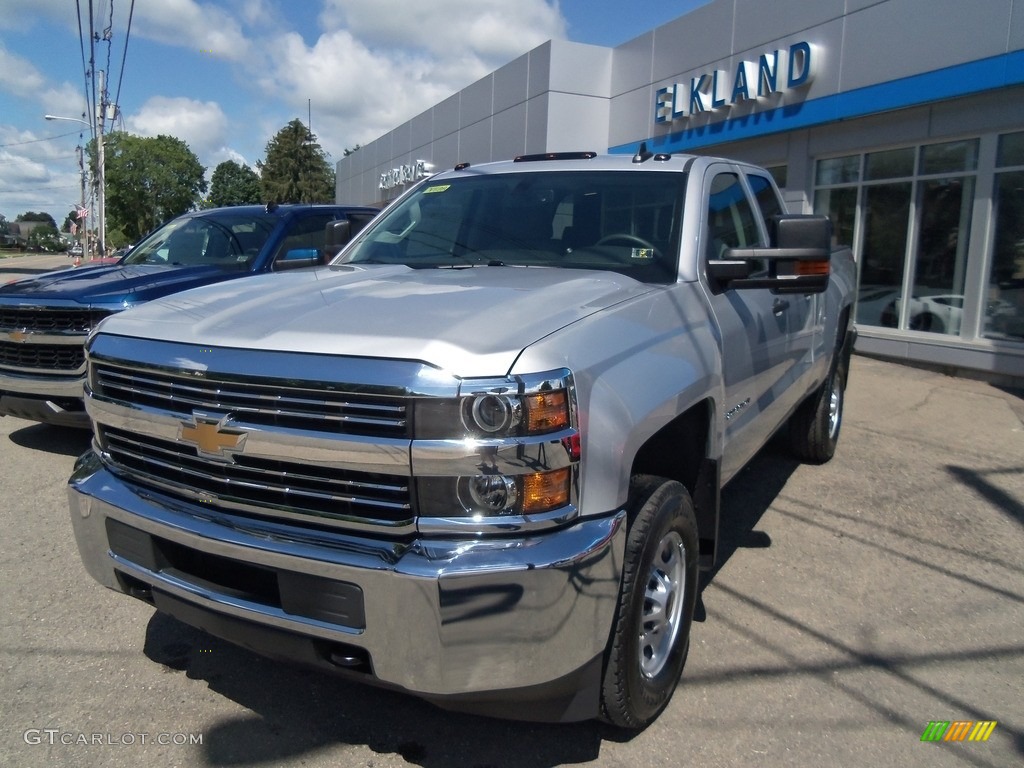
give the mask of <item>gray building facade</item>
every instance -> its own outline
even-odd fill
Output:
[[[338,162],[337,199],[350,203],[387,202],[423,175],[464,162],[479,163],[525,154],[577,150],[633,154],[644,141],[653,151],[725,155],[762,164],[772,171],[792,212],[822,212],[833,219],[837,239],[852,244],[859,268],[858,352],[1001,379],[1024,382],[1024,0],[775,0],[716,0],[613,49],[551,40],[499,69]]]

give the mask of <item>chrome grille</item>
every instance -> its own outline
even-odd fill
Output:
[[[405,438],[411,436],[405,398],[367,395],[342,391],[339,385],[314,384],[267,377],[258,380],[174,373],[150,368],[134,368],[99,359],[93,363],[92,385],[97,395],[109,400],[145,409],[155,408],[189,418],[196,409],[230,414],[249,424],[378,437]]]
[[[210,460],[198,455],[194,446],[129,432],[107,426],[97,426],[98,437],[113,470],[140,484],[154,487],[193,500],[199,499],[216,507],[279,519],[286,518],[307,524],[341,528],[376,526],[400,527],[411,526],[413,519],[409,478],[238,455],[231,464]]]

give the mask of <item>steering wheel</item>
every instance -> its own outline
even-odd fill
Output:
[[[642,248],[651,250],[655,258],[660,258],[661,255],[659,250],[649,242],[638,236],[627,233],[614,233],[603,237],[596,242],[595,246],[607,245],[616,242],[625,242],[642,247]]]

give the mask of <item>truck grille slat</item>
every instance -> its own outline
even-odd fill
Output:
[[[152,485],[177,492],[187,488],[195,496],[212,498],[215,506],[220,502],[271,517],[279,517],[284,509],[290,519],[304,519],[311,524],[343,527],[354,522],[386,526],[407,525],[412,517],[410,488],[407,479],[326,467],[316,467],[284,461],[238,456],[239,463],[224,463],[200,457],[193,448],[182,443],[129,433],[110,427],[100,427],[100,438],[115,470],[144,485]]]
[[[101,361],[95,363],[94,378],[97,393],[110,400],[134,406],[155,408],[189,417],[194,410],[244,414],[247,422],[265,426],[286,427],[324,431],[326,424],[336,433],[391,437],[407,437],[409,428],[404,400],[354,396],[349,393],[315,390],[286,381],[276,384],[198,378],[149,370],[137,370]]]
[[[80,346],[33,344],[20,344],[0,341],[0,366],[25,371],[33,370],[48,371],[84,371],[85,358],[84,349]]]
[[[61,308],[2,305],[0,309],[0,330],[19,330],[38,333],[68,333],[84,335],[110,312],[85,308]]]
[[[10,333],[24,336],[17,341],[0,340],[0,367],[20,373],[80,373],[84,370],[85,354],[82,346],[88,333],[98,322],[111,313],[107,311],[84,308],[62,308],[0,305],[0,338],[6,339]],[[49,336],[64,341],[51,343],[49,339],[45,343],[32,342],[33,336]]]

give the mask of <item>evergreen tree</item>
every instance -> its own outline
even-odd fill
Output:
[[[299,119],[294,119],[278,132],[266,145],[266,160],[257,163],[260,172],[263,201],[281,203],[321,203],[334,201],[335,174],[325,151],[316,142],[316,138]]]

